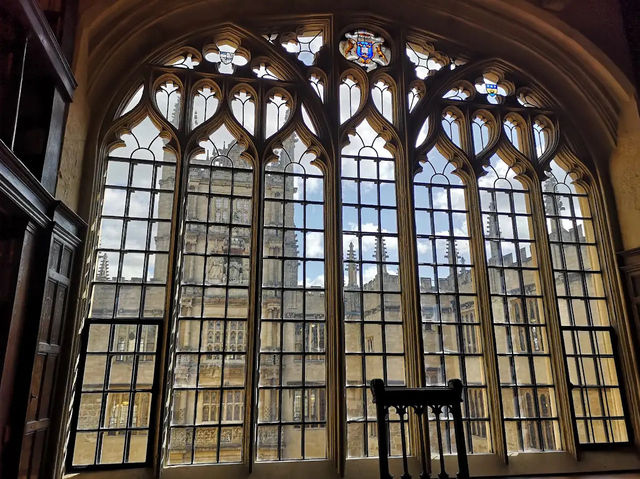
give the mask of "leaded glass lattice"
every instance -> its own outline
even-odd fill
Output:
[[[182,244],[176,344],[172,372],[171,422],[168,457],[169,464],[225,462],[242,461],[245,381],[247,365],[246,350],[252,228],[253,167],[243,155],[244,149],[223,124],[202,144],[204,151],[189,160]]]
[[[474,267],[471,252],[467,213],[466,188],[460,178],[453,173],[455,167],[435,148],[429,152],[414,180],[415,217],[425,374],[426,385],[445,386],[450,379],[460,378],[466,386],[463,407],[467,448],[470,453],[486,453],[492,450],[488,414],[482,343],[476,293]],[[455,449],[451,422],[443,422],[443,436],[450,451]],[[436,447],[437,441],[434,436],[431,443]]]
[[[130,463],[144,463],[146,459],[157,357],[159,336],[162,331],[168,269],[176,169],[175,159],[168,151],[164,151],[159,129],[147,116],[123,136],[124,145],[112,151],[106,163],[103,198],[99,223],[99,229],[87,324],[88,338],[84,352],[85,358],[80,379],[76,431],[71,439],[74,444],[73,463],[79,465]]]
[[[264,194],[262,284],[258,385],[257,460],[317,459],[326,457],[326,380],[325,361],[326,323],[325,316],[324,264],[323,179],[321,170],[312,163],[315,157],[296,133],[286,138],[277,152],[278,158],[267,164],[265,171]]]
[[[614,352],[614,346],[607,295],[604,287],[602,270],[589,199],[583,188],[576,184],[559,162],[553,160],[550,164],[548,179],[543,182],[544,201],[548,233],[551,245],[553,271],[569,378],[572,385],[572,399],[579,441],[583,443],[611,443],[628,441],[620,386]]]
[[[496,343],[499,376],[507,446],[509,451],[554,450],[561,447],[557,418],[555,391],[551,367],[547,328],[542,301],[538,256],[532,222],[530,197],[526,185],[517,179],[513,169],[498,156],[494,154],[486,175],[479,179],[480,197],[491,299],[492,319]]]
[[[395,177],[395,162],[393,156],[385,147],[385,142],[366,120],[358,126],[348,145],[342,151],[341,176],[344,283],[343,287],[345,328],[347,433],[350,457],[376,456],[377,452],[377,441],[375,433],[375,410],[368,385],[371,379],[382,378],[390,385],[405,385],[405,373],[399,269],[398,234]],[[392,423],[391,428],[396,440],[392,445],[392,453],[398,454],[399,440],[399,423]]]
[[[112,101],[98,151],[109,152],[96,163],[101,176],[89,242],[80,357],[67,464],[69,471],[122,464],[161,468],[192,465],[248,470],[254,463],[314,460],[359,471],[359,459],[377,455],[375,415],[369,390],[370,379],[382,378],[390,385],[441,385],[456,377],[463,379],[465,437],[472,464],[486,464],[486,453],[494,463],[532,461],[521,454],[541,451],[567,462],[583,448],[629,442],[621,383],[629,374],[628,361],[616,363],[617,353],[630,345],[621,333],[621,305],[610,248],[606,221],[590,207],[601,201],[595,169],[572,158],[562,112],[536,84],[504,62],[466,54],[449,40],[379,18],[357,24],[351,16],[310,15],[299,19],[270,19],[267,30],[228,23],[186,38],[133,71],[127,97]],[[390,452],[400,453],[400,427],[392,412]],[[448,419],[441,421],[446,454],[456,452]],[[322,467],[257,464],[257,468]]]

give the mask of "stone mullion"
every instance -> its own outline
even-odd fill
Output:
[[[474,266],[479,320],[484,360],[487,395],[487,403],[492,440],[493,452],[506,463],[508,461],[504,427],[499,376],[494,330],[493,326],[489,278],[485,249],[482,218],[476,174],[472,170],[465,175],[467,182],[467,193],[466,198],[468,214],[470,245]],[[462,132],[469,129],[461,128]]]
[[[530,182],[530,189],[529,194],[531,206],[531,217],[535,238],[535,244],[538,252],[537,257],[546,327],[549,340],[550,356],[557,402],[557,412],[562,441],[565,450],[576,459],[578,454],[571,405],[571,390],[569,384],[569,377],[564,352],[564,345],[558,308],[551,257],[550,241],[546,227],[546,219],[541,182],[536,180]]]
[[[409,61],[403,51],[406,40],[406,33],[402,31],[397,45],[398,55],[401,59],[397,73],[397,89],[395,93],[395,104],[394,112],[397,119],[396,125],[403,145],[396,160],[397,167],[396,184],[398,201],[397,206],[399,269],[401,290],[405,359],[405,378],[408,387],[421,387],[425,386],[419,288],[413,194],[413,179],[417,160],[414,148],[410,148],[408,129],[409,122],[406,98],[407,77],[412,71]],[[410,410],[409,415],[409,440],[410,450],[417,454],[421,447],[419,418]]]
[[[325,218],[326,268],[327,274],[325,301],[327,313],[326,318],[326,324],[327,330],[326,339],[327,397],[327,457],[335,463],[339,471],[344,467],[344,456],[346,449],[342,440],[344,436],[344,422],[342,417],[344,413],[344,395],[340,394],[343,389],[344,373],[343,357],[344,353],[341,338],[342,299],[341,286],[342,285],[340,231],[341,217],[338,197],[339,185],[337,162],[329,161],[325,173]]]
[[[343,336],[343,317],[344,311],[342,287],[343,283],[342,256],[342,204],[340,194],[340,185],[341,157],[339,107],[340,59],[335,52],[339,40],[332,24],[328,42],[331,53],[330,70],[327,74],[327,84],[325,85],[323,105],[329,121],[329,136],[333,143],[328,150],[329,154],[333,153],[333,158],[328,158],[325,182],[325,246],[327,279],[325,298],[327,310],[326,360],[327,368],[327,458],[334,463],[339,476],[344,476],[346,457],[346,405],[345,382],[345,360]]]
[[[163,436],[167,435],[170,427],[170,401],[172,386],[168,365],[172,359],[173,349],[172,340],[174,333],[172,327],[177,316],[177,300],[179,293],[179,279],[181,243],[182,239],[178,233],[184,219],[183,205],[186,197],[186,184],[188,164],[186,157],[186,149],[188,138],[186,131],[190,112],[189,103],[191,95],[192,76],[189,72],[185,75],[182,94],[182,104],[179,127],[177,133],[180,151],[176,158],[176,163],[174,183],[177,191],[174,192],[172,221],[170,237],[170,246],[168,254],[168,266],[165,290],[165,317],[163,318],[162,329],[158,331],[156,367],[162,367],[163,371],[154,371],[154,381],[159,381],[154,387],[154,398],[156,411],[150,411],[155,417],[154,425],[156,429],[152,439],[153,443],[153,448],[151,460],[156,473],[162,466],[162,451],[160,450]],[[148,84],[153,84],[153,78],[150,73]],[[148,89],[149,101],[154,90]],[[185,177],[185,185],[181,179]],[[164,382],[157,379],[164,378]]]
[[[264,172],[264,159],[268,155],[265,150],[263,113],[266,87],[261,82],[256,89],[254,134],[255,132],[256,154],[253,172],[252,224],[251,267],[251,278],[249,288],[249,303],[247,321],[247,328],[246,365],[252,365],[251,372],[246,373],[243,437],[243,463],[248,465],[251,472],[255,461],[256,428],[258,411],[257,390],[259,358],[259,330],[261,295],[262,261],[263,206],[264,184],[263,178]]]

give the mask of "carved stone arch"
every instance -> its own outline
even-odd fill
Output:
[[[357,126],[361,124],[366,119],[371,126],[385,142],[385,147],[394,157],[396,161],[400,160],[403,150],[402,141],[397,131],[378,111],[373,104],[367,103],[364,107],[342,125],[339,140],[339,150],[341,151],[349,142],[348,136],[354,134]]]
[[[275,131],[271,136],[276,134],[290,124],[295,114],[299,108],[300,103],[295,92],[293,93],[284,87],[276,84],[267,89],[263,98],[264,102],[261,109],[263,116],[262,122],[265,129],[266,129],[266,124],[267,106],[272,96],[279,95],[286,99],[290,102],[289,109],[290,113],[288,118],[285,121],[281,128]],[[267,139],[266,130],[262,132]]]
[[[486,171],[485,167],[489,165],[490,160],[493,155],[498,155],[499,158],[506,163],[515,174],[515,178],[523,183],[528,190],[532,190],[534,183],[538,182],[538,176],[534,166],[528,158],[520,152],[506,139],[502,139],[495,144],[492,148],[487,150],[482,156],[481,161],[477,162],[476,171],[479,167],[484,173],[477,176],[483,176]]]
[[[240,156],[250,163],[255,169],[258,167],[257,154],[257,150],[253,141],[241,126],[235,120],[229,111],[220,111],[208,122],[195,129],[190,135],[185,145],[184,152],[185,161],[189,161],[192,157],[203,150],[198,143],[208,140],[210,135],[223,125],[227,128],[241,146],[246,148]]]
[[[443,121],[447,114],[453,114],[456,118],[455,122],[458,124],[461,146],[455,146],[463,151],[470,151],[469,139],[467,137],[467,132],[471,130],[471,126],[468,117],[465,113],[466,109],[463,104],[459,106],[456,104],[447,104],[438,109],[439,113],[437,125],[434,125],[436,129],[440,130],[449,141],[454,145],[453,139],[450,138],[443,129],[444,128]]]
[[[125,142],[120,138],[126,134],[131,134],[133,128],[148,117],[159,130],[158,137],[167,140],[163,148],[173,152],[178,163],[180,162],[182,148],[173,128],[172,129],[160,114],[154,109],[150,108],[147,102],[141,102],[135,109],[117,120],[102,133],[102,141],[99,147],[99,161],[103,163],[113,149],[125,146]]]
[[[464,21],[467,20],[468,10],[472,10],[476,7],[470,4],[468,9],[464,9],[464,11],[460,11],[459,14],[462,18],[461,20],[452,16],[451,21],[452,24],[455,25]],[[434,76],[432,84],[436,85],[439,84],[440,77],[444,78],[446,76],[447,78],[451,77],[450,71],[448,70],[443,71],[441,76]],[[494,38],[498,38],[501,36],[501,32],[498,31],[497,33],[487,31],[487,36],[492,38],[487,43],[491,49],[493,47],[492,43]],[[541,56],[542,52],[545,50],[545,46],[536,45],[536,49],[531,48],[531,56]],[[454,154],[454,158],[463,161],[468,168],[472,168],[467,165],[471,162],[467,156],[462,155],[458,153]],[[398,52],[399,49],[391,47],[394,55],[399,55],[394,59],[394,62],[399,62],[404,52]],[[431,132],[437,131],[441,130],[435,125],[438,118],[434,118],[429,124]],[[275,58],[279,54],[283,54],[279,48],[274,48],[273,52],[269,53],[269,57],[272,59]],[[335,103],[335,99],[332,98],[328,104],[326,110],[319,107],[318,111],[323,111],[325,116],[327,114],[327,110],[330,110],[331,105]],[[439,139],[434,133],[430,133],[427,143],[434,142],[432,145],[436,143]],[[433,5],[435,11],[437,15],[441,14],[442,10],[448,8],[448,7],[439,6]],[[193,21],[196,26],[205,24],[206,23],[203,19],[199,18],[194,18]],[[220,5],[221,11],[224,13],[221,15],[218,10],[214,13],[211,13],[211,16],[220,15],[223,16],[226,8],[228,8],[224,5]],[[186,11],[193,7],[187,4],[186,6],[186,1],[185,4],[181,4],[180,7]],[[227,127],[233,123],[234,118],[230,115],[228,118],[229,123],[227,123]],[[292,10],[300,9],[299,4],[292,4],[291,6]],[[464,108],[463,106],[463,110],[467,109],[475,102],[471,101],[467,103]],[[529,111],[533,113],[526,113],[524,116],[528,118],[537,110],[533,109]],[[490,1],[486,6],[487,10],[490,10],[494,8]],[[503,43],[511,43],[514,39],[505,34],[508,40]],[[92,121],[99,122],[100,120],[100,108],[97,108],[98,114],[97,119]],[[413,142],[410,142],[408,146],[405,147],[410,150],[414,149]],[[469,22],[470,31],[474,28],[479,28],[471,22]],[[115,77],[109,71],[108,73],[114,78],[116,78],[116,81],[113,81],[113,84],[117,84],[120,80]],[[334,131],[341,131],[336,125],[335,129],[329,128],[328,129],[329,132]],[[615,91],[610,93],[610,97],[614,97],[620,93]],[[602,76],[602,72],[595,71],[593,76]],[[256,97],[256,107],[259,112],[260,103]],[[291,125],[286,125],[285,130],[291,126],[292,129],[296,123],[292,121]],[[339,157],[338,155],[334,156],[327,157],[331,160],[336,159],[336,161]],[[522,47],[518,45],[514,45],[514,50],[522,49]],[[222,104],[222,108],[228,108],[228,103],[224,102]],[[146,28],[148,33],[149,29],[148,24],[145,23],[145,27],[140,30],[145,31],[144,28]],[[256,10],[264,9],[261,5],[256,5]],[[230,84],[234,82],[235,79],[230,79],[226,83]],[[419,22],[426,22],[426,20],[416,19],[416,23]],[[568,77],[570,69],[568,67],[565,73]],[[298,97],[298,105],[302,104],[302,101]],[[258,149],[262,150],[264,145],[260,144]],[[258,52],[263,53],[266,49],[262,48]],[[194,5],[198,3],[203,4],[207,2],[193,2]],[[421,115],[417,118],[426,118],[426,115]],[[557,67],[558,73],[564,66],[562,67]],[[441,99],[438,99],[439,105],[443,103]],[[215,22],[209,22],[209,25],[215,25]],[[540,74],[543,78],[545,72],[540,72]],[[393,9],[398,7],[391,6],[387,8]],[[505,15],[512,15],[507,10]],[[310,103],[307,108],[314,108]],[[329,89],[326,91],[335,91],[335,87],[330,90]],[[555,57],[551,59],[550,58],[549,62],[554,61]],[[304,82],[308,84],[308,80],[306,77]],[[113,55],[114,57],[117,56],[117,50]],[[264,154],[266,151],[259,151],[259,153]],[[373,76],[374,75],[367,76],[367,80]],[[298,130],[299,132],[303,130],[299,126]],[[413,152],[410,152],[410,157],[413,157]],[[471,176],[473,179],[473,173],[474,172],[470,171]],[[123,40],[122,43],[127,45],[127,42]],[[277,133],[274,137],[279,136],[281,133]],[[167,9],[171,11],[170,9],[175,8],[172,6]],[[103,55],[103,58],[107,59],[107,55]],[[429,88],[429,93],[431,93],[433,89]],[[418,5],[415,5],[416,8],[422,8]],[[372,8],[380,8],[380,6],[375,6]],[[106,31],[104,27],[99,30]],[[169,33],[170,32],[175,30],[168,29]],[[138,32],[132,32],[132,36]],[[472,33],[469,33],[469,37],[472,37]],[[384,70],[382,68],[378,70],[380,72]],[[300,110],[296,108],[296,114]],[[366,116],[366,111],[364,116],[367,118],[372,118]],[[400,145],[400,142],[396,142],[396,145]],[[585,106],[586,110],[591,107]],[[271,84],[268,82],[264,82],[264,84]],[[91,147],[91,142],[88,148],[89,150]],[[181,0],[178,0],[177,3],[181,3]],[[168,35],[167,38],[171,38],[171,35]],[[258,123],[257,128],[260,128],[260,125]],[[169,17],[171,15],[167,14],[165,16]],[[494,21],[499,22],[499,18]],[[529,60],[523,60],[523,62],[527,62]],[[589,66],[584,69],[589,70]],[[256,81],[254,84],[261,83]],[[343,127],[346,129],[348,124]],[[260,164],[259,163],[256,159],[256,164]],[[138,50],[144,52],[144,49]],[[296,61],[291,63],[293,63],[297,65]],[[102,70],[103,72],[107,72],[107,70]],[[159,20],[160,26],[163,27]],[[285,53],[283,56],[288,57]],[[404,5],[398,4],[400,7]],[[148,88],[145,92],[149,92]],[[441,2],[442,4],[447,3],[445,2]],[[90,74],[93,75],[93,70]],[[404,101],[404,98],[399,99]],[[260,143],[260,140],[255,140]],[[121,77],[123,78],[126,76],[124,75]],[[277,6],[276,6],[272,8],[277,8]],[[393,41],[394,37],[391,37]],[[536,71],[535,69],[530,71]],[[369,89],[367,85],[367,91]],[[426,107],[424,111],[427,111]],[[258,184],[257,180],[255,184]],[[494,434],[493,437],[497,437]],[[151,11],[150,9],[146,11]],[[160,31],[165,31],[161,29]],[[451,31],[456,31],[455,29]],[[395,38],[400,38],[399,36]],[[297,119],[292,119],[295,121]],[[418,129],[420,126],[418,124]],[[97,141],[96,139],[92,141]],[[387,70],[391,71],[392,69]],[[262,93],[262,90],[259,91]],[[98,57],[101,55],[97,55]],[[338,143],[336,140],[336,144]],[[97,0],[95,1],[101,1]],[[209,20],[209,18],[206,19]],[[148,23],[151,24],[151,22]],[[231,2],[234,3],[236,2]],[[231,18],[233,17],[228,17]],[[206,27],[209,28],[211,27]],[[515,26],[514,29],[515,31]],[[97,39],[96,42],[97,44]],[[101,81],[103,80],[98,80]],[[355,124],[355,119],[354,122]],[[283,133],[285,132],[280,132]],[[183,144],[184,146],[184,141]]]
[[[544,123],[550,130],[548,145],[543,153],[537,160],[539,162],[546,162],[547,158],[551,158],[555,155],[560,143],[560,125],[558,120],[554,120],[543,114],[537,114],[531,117],[531,123],[532,135],[534,134],[533,129],[536,122]],[[535,148],[535,137],[533,146]]]
[[[202,135],[202,131],[208,131],[213,123],[217,125],[214,129],[218,127],[217,118],[222,117],[224,118],[223,122],[233,123],[238,128],[244,130],[244,128],[239,123],[233,115],[230,104],[230,98],[226,98],[227,101],[221,100],[216,112],[210,119],[197,126],[196,128],[189,128],[188,131],[187,142],[185,146],[185,151],[188,151],[190,141],[196,136]],[[239,85],[230,91],[234,91]],[[193,93],[193,88],[191,92]]]
[[[188,131],[193,131],[197,128],[205,124],[219,112],[228,104],[224,97],[223,90],[220,86],[218,81],[214,78],[205,77],[197,80],[190,85],[190,89],[188,98],[185,93],[185,116],[186,122],[183,128]],[[210,119],[204,119],[201,124],[194,128],[193,125],[193,118],[194,111],[193,107],[194,101],[199,89],[206,86],[208,86],[217,96],[218,104]]]
[[[501,136],[502,126],[502,119],[499,111],[492,112],[485,108],[471,110],[469,117],[469,127],[471,135],[471,141],[476,141],[473,137],[473,124],[476,117],[481,116],[487,119],[487,123],[489,123],[489,136],[486,147],[475,155],[482,154],[482,151],[489,149],[495,145],[499,140]]]
[[[598,190],[594,182],[594,175],[584,162],[577,157],[566,143],[561,142],[554,154],[546,157],[544,161],[540,163],[537,169],[540,181],[544,181],[549,178],[545,172],[549,171],[551,161],[556,161],[566,172],[573,183],[583,189],[588,196],[598,194]]]
[[[529,123],[521,113],[517,111],[510,111],[501,115],[500,114],[499,122],[500,120],[499,134],[500,138],[505,138],[508,142],[512,141],[507,136],[504,123],[511,119],[515,120],[518,127],[519,136],[518,140],[521,144],[520,150],[525,152],[530,151],[531,146],[530,143],[530,136],[528,133],[530,127]]]
[[[230,118],[236,125],[244,130],[246,130],[235,117],[232,111],[232,102],[236,93],[242,90],[249,91],[253,98],[254,110],[254,129],[253,133],[247,131],[247,133],[255,137],[256,137],[256,128],[260,126],[261,123],[259,117],[262,107],[258,100],[259,98],[255,88],[246,82],[239,82],[222,93],[226,94],[218,111],[219,113],[223,111],[227,113]]]
[[[283,128],[268,139],[263,152],[263,162],[265,165],[277,158],[273,150],[282,146],[282,141],[295,133],[307,146],[307,151],[313,153],[317,158],[312,162],[317,164],[325,176],[328,173],[330,164],[332,163],[332,156],[330,156],[324,146],[307,127],[302,119],[301,112],[297,109],[292,119]]]
[[[181,96],[181,102],[179,116],[180,121],[184,117],[184,113],[186,110],[187,105],[185,101],[185,96],[187,92],[185,90],[185,82],[180,77],[179,72],[163,72],[156,76],[157,77],[150,76],[148,81],[150,88],[149,87],[148,97],[150,101],[150,106],[156,110],[158,114],[164,118],[158,106],[156,96],[157,90],[163,82],[170,80],[176,83]],[[181,126],[182,120],[178,125],[178,127],[174,126],[168,119],[164,119],[172,128],[177,130]]]
[[[391,94],[392,102],[392,113],[391,111],[392,121],[386,120],[393,125],[397,125],[401,110],[400,107],[400,103],[403,99],[399,98],[399,90],[398,85],[394,78],[385,70],[377,69],[371,73],[369,84],[369,102],[374,103],[372,91],[378,81],[382,81],[387,84]]]
[[[358,115],[363,109],[367,105],[370,94],[369,78],[361,69],[350,66],[340,72],[339,80],[336,91],[337,91],[338,97],[337,101],[340,102],[340,92],[339,94],[340,86],[346,77],[352,77],[356,80],[360,93],[360,103],[356,111],[353,116],[345,121],[345,125],[354,117]]]
[[[219,96],[221,102],[223,98],[223,89],[220,85],[220,83],[217,79],[208,77],[204,77],[199,79],[198,79],[192,83],[191,87],[192,93],[192,97],[194,91],[203,86],[210,86]]]
[[[448,137],[447,139],[446,135],[442,135],[434,142],[432,147],[425,154],[420,156],[420,158],[425,158],[429,152],[434,148],[438,150],[439,153],[453,165],[455,169],[451,173],[456,174],[463,182],[467,186],[468,186],[476,181],[476,177],[472,165],[465,154],[449,141],[447,144]],[[423,161],[417,159],[416,163],[417,167]]]

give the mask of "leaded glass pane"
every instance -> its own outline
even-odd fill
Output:
[[[434,147],[421,164],[421,170],[414,179],[415,216],[417,232],[416,241],[417,249],[425,375],[427,386],[446,386],[449,379],[461,379],[465,385],[463,408],[466,444],[469,453],[488,453],[493,449],[488,419],[487,392],[484,370],[483,352],[476,294],[474,266],[470,249],[470,234],[467,221],[466,204],[466,188],[460,178],[453,173],[455,167]],[[447,452],[455,452],[452,422],[447,420],[442,425]],[[432,445],[432,452],[437,454],[437,439]]]
[[[244,149],[223,125],[203,143],[204,153],[191,158],[188,168],[184,233],[182,241],[176,352],[174,358],[168,464],[238,462],[242,460],[245,392],[248,301],[251,266],[250,259],[253,174],[251,166],[243,156]]]
[[[584,444],[625,442],[629,439],[624,420],[625,415],[614,353],[611,323],[609,319],[609,303],[603,282],[596,237],[593,229],[588,195],[571,177],[558,161],[554,160],[550,163],[548,179],[543,182],[543,193],[548,235],[552,246],[554,279],[560,315],[569,379],[573,386],[572,397],[579,442]]]
[[[262,255],[262,290],[258,379],[258,441],[256,454],[259,461],[274,460],[326,458],[327,452],[326,423],[326,372],[325,351],[326,347],[323,188],[324,183],[321,170],[312,163],[316,157],[295,132],[284,140],[280,149],[275,152],[279,158],[266,165],[264,181],[264,221]]]
[[[156,142],[160,132],[150,119],[146,117],[123,136],[125,146],[114,150],[106,162],[105,185],[91,289],[88,321],[88,340],[81,369],[76,430],[72,433],[74,442],[72,465],[84,465],[146,462],[148,437],[158,342],[166,305],[167,255],[154,251],[157,245],[168,245],[171,238],[170,220],[173,214],[173,186],[175,179],[175,166],[162,162],[173,158],[162,153],[162,142]],[[150,222],[151,217],[159,220]]]
[[[524,451],[556,450],[562,447],[557,416],[554,382],[552,377],[549,346],[543,305],[537,252],[532,222],[530,201],[526,186],[517,179],[511,167],[495,154],[491,159],[487,174],[479,179],[481,207],[489,281],[493,328],[496,339],[496,351],[507,448],[509,452]]]
[[[383,378],[388,385],[405,385],[404,349],[401,316],[396,195],[395,190],[395,162],[390,152],[384,148],[385,142],[366,120],[357,127],[348,145],[342,150],[343,246],[344,281],[343,285],[346,364],[347,441],[349,445],[348,457],[376,456],[377,442],[375,434],[375,409],[368,386],[373,378]]]

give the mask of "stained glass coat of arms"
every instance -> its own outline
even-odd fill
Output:
[[[389,64],[390,60],[390,50],[384,44],[384,38],[378,36],[371,32],[364,30],[356,30],[354,33],[345,33],[345,40],[341,41],[339,47],[340,51],[345,58],[356,63],[364,68],[368,71],[374,70],[378,65],[385,66]]]

